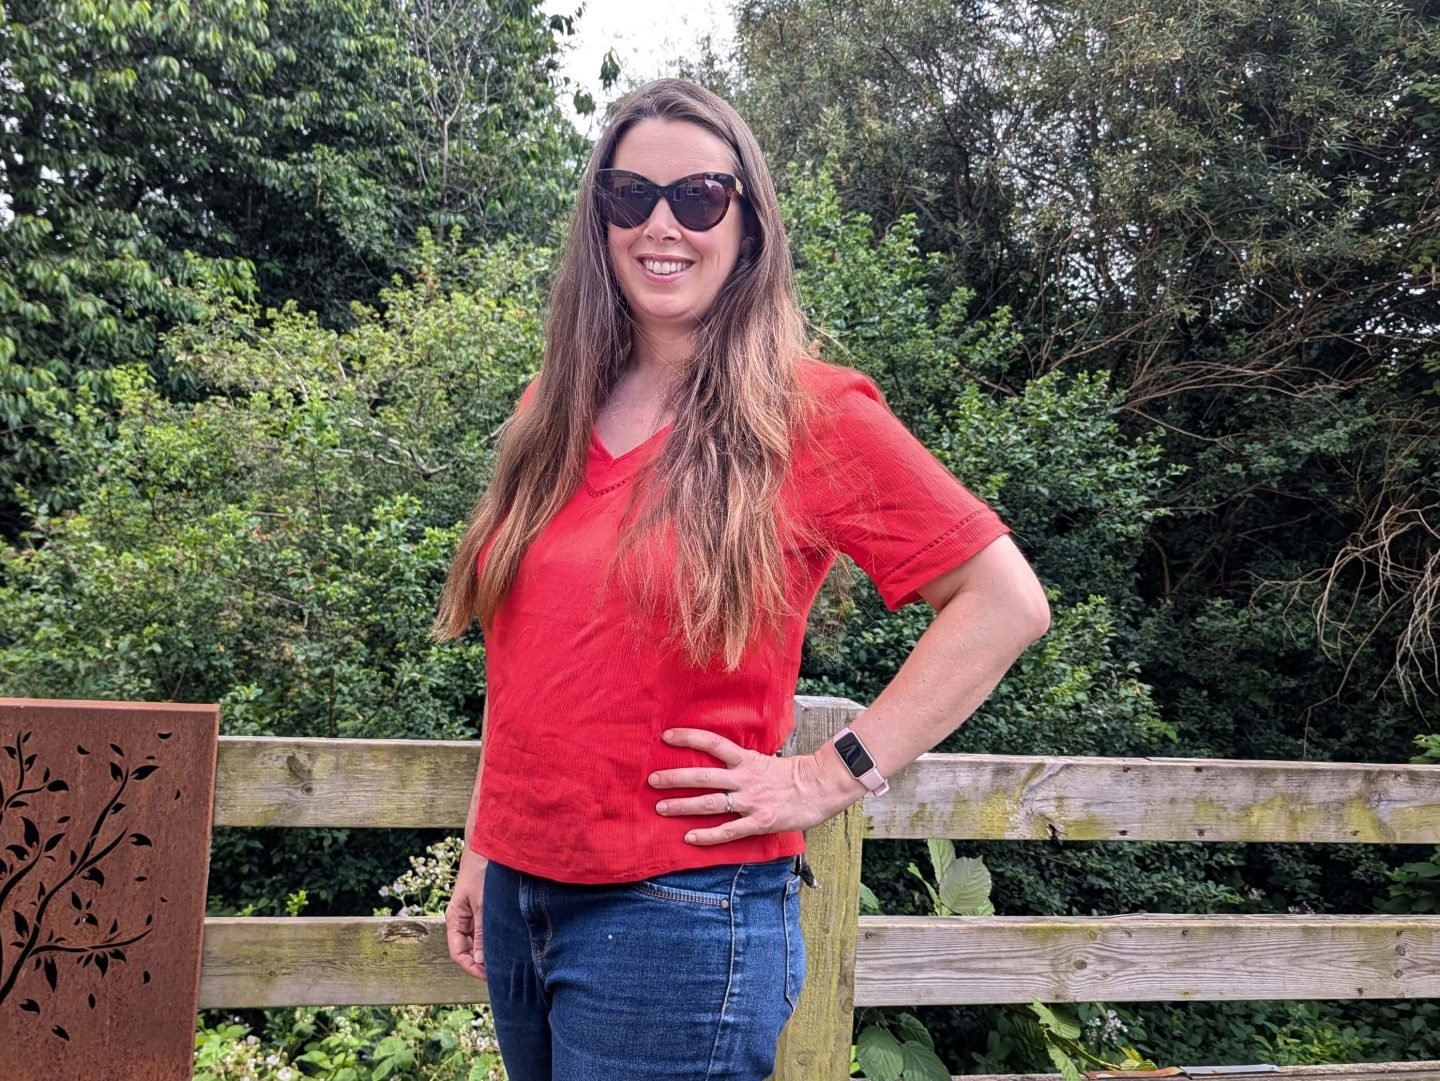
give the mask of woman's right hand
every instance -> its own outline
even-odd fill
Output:
[[[482,931],[483,896],[485,872],[489,861],[466,844],[463,849],[452,895],[444,913],[448,951],[452,960],[468,974],[477,979],[486,980]]]

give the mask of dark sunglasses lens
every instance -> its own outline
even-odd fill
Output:
[[[600,186],[600,205],[606,219],[620,228],[632,228],[647,220],[659,196],[654,186],[640,180],[621,177],[615,177],[602,182]]]
[[[714,227],[722,220],[728,207],[729,198],[726,186],[717,180],[701,177],[693,177],[679,181],[670,200],[677,221],[685,228],[699,231]]]

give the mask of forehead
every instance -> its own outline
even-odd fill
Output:
[[[691,122],[650,119],[638,123],[625,132],[618,143],[611,166],[641,174],[658,183],[665,184],[694,173],[707,171],[730,172],[736,168],[733,154],[725,141],[709,130]]]

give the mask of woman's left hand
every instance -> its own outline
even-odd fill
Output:
[[[777,757],[745,748],[716,733],[701,729],[675,728],[661,734],[669,745],[698,749],[722,762],[724,767],[682,767],[653,772],[648,781],[655,789],[694,788],[715,790],[705,795],[663,799],[657,803],[657,812],[666,817],[727,814],[726,793],[730,793],[733,820],[712,828],[691,830],[684,836],[687,843],[701,845],[725,843],[747,836],[807,829],[827,820],[864,794],[864,787],[847,775],[844,779],[852,782],[851,791],[837,790],[833,779],[826,776],[816,755]]]

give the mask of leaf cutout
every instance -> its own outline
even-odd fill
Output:
[[[104,885],[105,879],[102,870],[98,867],[91,867],[85,874],[81,876],[83,880],[88,880],[96,882],[100,886]]]
[[[112,742],[109,745],[111,750],[115,752],[119,756],[123,758],[124,757],[124,753],[120,746]]]
[[[77,892],[72,890],[70,896],[70,900],[72,907],[78,910],[82,909],[82,903]]]
[[[117,814],[127,806],[125,803],[117,801],[111,808],[110,811]]]
[[[145,921],[145,925],[148,926],[152,923],[153,919],[153,914],[147,914]]]
[[[63,779],[57,779],[50,781],[46,788],[46,791],[53,792],[69,791],[69,786]]]
[[[81,923],[96,927],[98,929],[99,924],[97,918],[92,913],[88,913],[82,918]]]
[[[6,845],[6,851],[11,852],[19,859],[23,860],[28,853],[28,849],[18,844]]]
[[[130,835],[132,845],[137,846],[148,847],[152,846],[150,839],[146,836],[137,832]]]
[[[59,833],[48,839],[44,846],[43,851],[47,853],[57,846],[64,837],[65,833]]]
[[[69,1036],[66,1030],[62,1027],[57,1025],[52,1028],[53,1033],[62,1039],[67,1041],[69,1040]]]
[[[89,751],[81,745],[77,744],[76,749],[77,753],[84,755],[89,755]]]
[[[13,911],[13,916],[17,931],[22,937],[28,937],[29,933],[29,926],[23,915],[17,909]]]
[[[20,743],[22,744],[28,741],[33,733],[33,730],[23,733],[20,739]]]
[[[57,824],[69,823],[71,816],[67,815],[62,816],[57,819]]]
[[[31,805],[26,801],[16,799],[10,802],[10,807],[14,808],[27,807]]]
[[[7,744],[4,749],[9,756],[13,759],[17,758],[18,753],[15,748]]]
[[[24,842],[28,847],[39,843],[39,832],[34,822],[27,818],[22,817],[23,835]]]
[[[134,770],[131,777],[137,780],[142,780],[148,777],[156,771],[159,767],[156,765],[142,765]]]
[[[29,770],[33,765],[37,756],[36,754],[31,754],[23,760],[23,769]]]
[[[127,956],[122,949],[115,949],[110,951],[110,955],[112,959],[122,962],[127,961]]]
[[[179,800],[181,796],[181,790],[177,788],[174,795],[173,800]]]
[[[49,782],[51,773],[50,767],[46,767],[42,775],[41,783],[43,784]]]
[[[162,732],[158,733],[158,737],[162,740],[168,740],[171,736],[173,732]]]
[[[87,995],[88,1003],[90,1009],[94,1009],[96,1006],[96,999],[94,994],[91,993]]]
[[[20,1005],[20,1009],[25,1011],[34,1013],[38,1015],[41,1011],[39,1005],[32,999],[25,999]]]
[[[57,977],[57,972],[55,962],[52,958],[45,958],[43,966],[45,978],[52,992],[56,989]]]
[[[118,781],[123,780],[123,772],[117,763],[111,761],[110,766],[110,771],[113,780]]]
[[[107,930],[107,935],[113,935],[118,928],[118,919],[112,919],[112,923],[108,931]]]
[[[104,953],[95,955],[95,964],[103,977],[106,973],[109,965],[109,959]]]
[[[77,862],[77,856],[76,852],[72,849],[69,854],[69,863],[72,865]]]
[[[138,876],[133,880],[136,882],[143,882],[148,880],[148,876],[142,875],[143,876]]]
[[[151,979],[151,975],[148,970],[144,970],[143,973],[142,984],[148,984]]]

